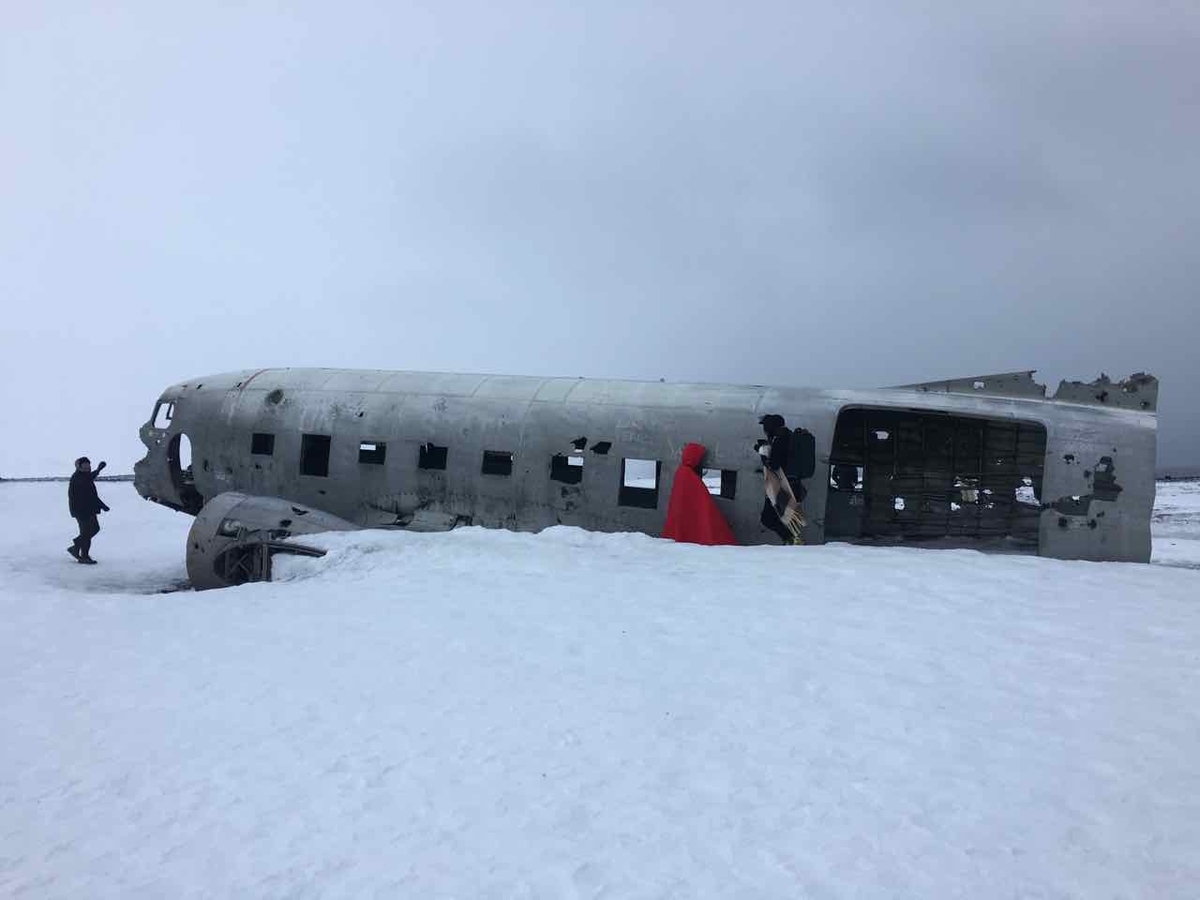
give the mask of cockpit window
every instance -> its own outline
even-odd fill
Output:
[[[174,402],[160,401],[156,406],[153,418],[153,426],[158,429],[167,429],[170,425],[173,416]]]

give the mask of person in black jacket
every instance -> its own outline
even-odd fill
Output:
[[[92,539],[100,530],[97,517],[102,511],[107,512],[110,508],[99,498],[95,484],[95,479],[106,466],[106,462],[102,461],[93,473],[88,457],[81,457],[75,461],[76,470],[70,480],[68,494],[70,515],[79,523],[79,534],[67,550],[81,564],[95,564],[95,560],[90,557],[90,548]]]
[[[792,434],[782,416],[775,414],[768,414],[759,419],[767,439],[759,442],[756,447],[766,467],[776,472],[782,472],[787,479],[798,502],[805,496],[805,490],[798,480],[788,475],[788,468]],[[760,518],[761,524],[777,534],[785,544],[793,544],[793,535],[780,519],[769,498],[764,503]]]

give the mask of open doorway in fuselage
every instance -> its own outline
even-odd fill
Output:
[[[1024,550],[1037,550],[1046,429],[1037,423],[904,410],[849,408],[839,414],[830,456],[825,521],[825,540],[886,542],[923,541],[952,546],[1007,546]]]

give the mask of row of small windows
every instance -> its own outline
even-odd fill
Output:
[[[657,508],[661,470],[660,460],[622,459],[622,475],[618,503],[623,506],[651,509]],[[331,436],[302,433],[300,470],[303,475],[327,478],[329,471]],[[582,483],[584,460],[582,456],[559,454],[551,458],[550,480],[572,485]],[[737,471],[733,470],[717,470],[705,469],[703,479],[710,492],[726,499],[733,499],[736,494]],[[484,450],[480,472],[485,475],[512,476],[514,455],[509,452]],[[448,448],[429,443],[419,446],[418,467],[427,470],[445,470],[447,466]],[[365,465],[383,465],[386,460],[387,443],[375,441],[361,441],[359,448],[358,462]],[[275,434],[253,433],[251,441],[251,454],[270,456],[274,453]]]

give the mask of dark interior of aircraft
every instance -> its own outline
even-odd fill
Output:
[[[943,540],[965,544],[1002,539],[1023,548],[1037,548],[1046,431],[1042,425],[1015,421],[964,417],[925,412],[856,408],[843,411],[838,418],[830,461],[830,481],[825,523],[827,540]]]

